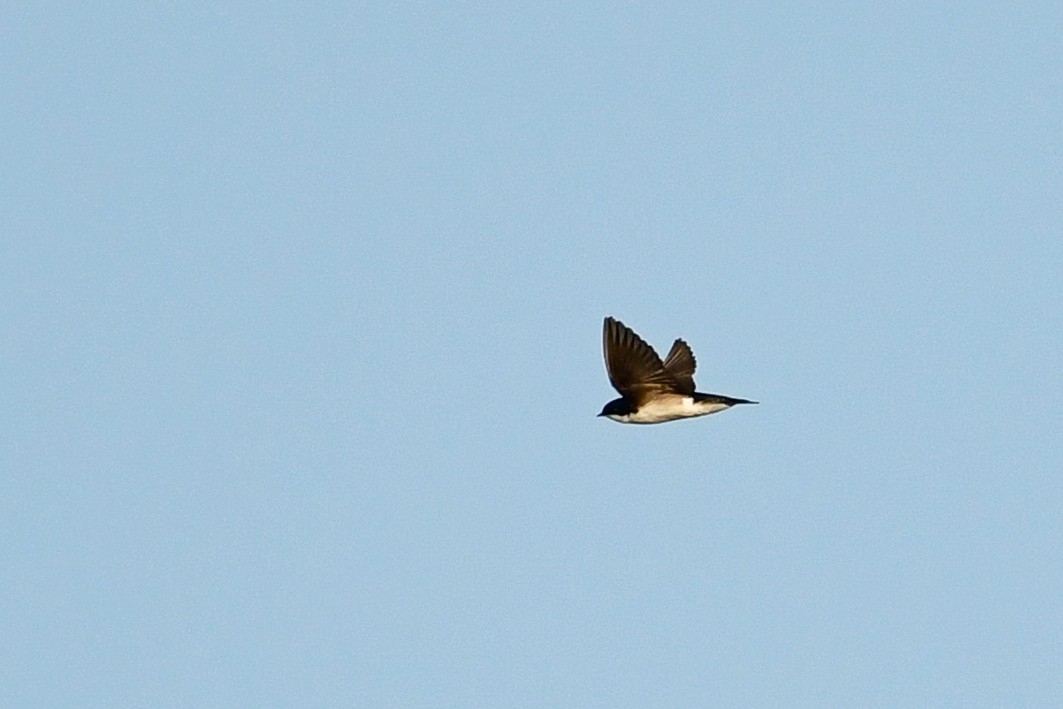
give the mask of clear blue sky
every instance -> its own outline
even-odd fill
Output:
[[[0,705],[15,707],[231,706],[490,707],[1063,707],[1063,10],[1058,3],[481,3],[114,3],[14,3],[0,12],[2,398],[5,423],[0,434]],[[762,401],[709,418],[636,428],[594,417],[611,397],[599,345],[604,315],[620,317],[661,350],[682,335],[699,356],[698,389]]]

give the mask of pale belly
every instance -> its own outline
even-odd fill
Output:
[[[670,399],[648,402],[639,409],[636,413],[623,416],[608,416],[613,420],[623,423],[650,424],[711,414],[730,408],[727,404],[716,402],[696,402],[690,397],[676,397]]]

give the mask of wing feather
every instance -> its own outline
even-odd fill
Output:
[[[693,378],[696,367],[696,360],[689,345],[683,339],[676,339],[670,351],[664,361],[663,366],[675,379],[679,387],[679,393],[690,396],[695,390],[695,384]]]
[[[611,384],[623,396],[639,401],[643,400],[647,395],[659,390],[675,390],[679,385],[674,374],[667,369],[653,348],[623,323],[611,317],[607,317],[604,322],[603,333],[603,345],[607,370]]]

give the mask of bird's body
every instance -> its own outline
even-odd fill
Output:
[[[603,409],[602,415],[622,423],[650,424],[711,414],[724,410],[738,403],[756,403],[744,400],[701,394],[687,397],[662,393],[638,406],[615,407],[610,413]],[[631,403],[623,399],[619,399],[615,402]]]
[[[622,396],[606,404],[599,416],[604,416],[621,423],[651,424],[706,415],[725,410],[737,404],[754,404],[758,402],[718,395],[696,392],[693,378],[696,362],[690,347],[681,339],[677,339],[663,362],[654,350],[632,330],[614,318],[608,317],[604,320],[603,343],[607,371],[611,384]]]

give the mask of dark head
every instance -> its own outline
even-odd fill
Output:
[[[618,398],[607,403],[597,416],[622,416],[632,414],[634,411],[629,401],[623,398]]]

